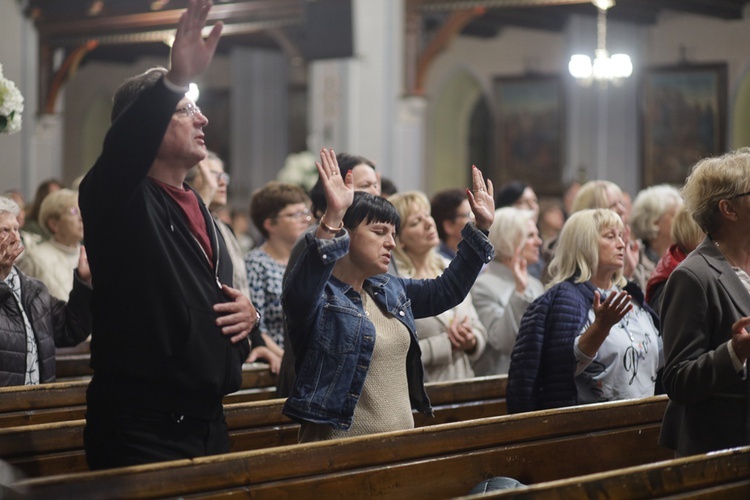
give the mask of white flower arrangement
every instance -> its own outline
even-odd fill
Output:
[[[23,106],[24,98],[14,83],[3,76],[2,67],[0,63],[0,133],[6,133],[10,134],[21,131]]]
[[[315,165],[316,157],[311,153],[307,151],[289,154],[286,159],[284,166],[279,172],[276,179],[281,182],[295,184],[299,185],[308,191],[314,186],[318,179],[318,172]]]

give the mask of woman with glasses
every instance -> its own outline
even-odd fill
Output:
[[[39,212],[39,221],[51,235],[50,239],[28,249],[23,259],[18,262],[18,267],[28,275],[38,279],[46,285],[51,295],[62,300],[67,300],[74,283],[74,270],[78,265],[83,237],[83,225],[78,204],[78,193],[69,189],[60,189],[49,194],[41,204]]]
[[[265,240],[263,244],[247,253],[245,260],[251,300],[261,315],[260,331],[268,351],[259,352],[257,356],[267,359],[271,364],[272,371],[277,374],[284,351],[284,321],[281,303],[282,279],[294,244],[303,232],[309,227],[312,217],[309,209],[310,201],[304,190],[300,186],[272,181],[253,193],[250,205],[250,216],[254,224]]]
[[[660,444],[675,450],[678,457],[750,444],[750,380],[747,376],[746,360],[750,355],[750,275],[750,149],[743,148],[722,156],[703,159],[695,165],[681,192],[687,210],[707,236],[699,246],[684,259],[668,278],[661,305],[666,363],[663,375],[664,388],[670,398],[661,429]]]
[[[483,354],[486,343],[486,333],[472,304],[471,296],[467,296],[460,304],[438,315],[415,320],[425,373],[425,381],[432,382],[472,378],[475,374],[470,364]],[[435,222],[430,213],[430,203],[423,193],[416,191],[394,194],[388,199],[397,210],[401,223],[397,232],[397,243],[392,254],[401,277],[419,279],[432,279],[442,274],[450,261],[440,256],[437,251],[439,240]]]

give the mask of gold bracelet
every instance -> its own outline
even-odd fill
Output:
[[[321,216],[321,218],[319,222],[319,226],[326,232],[330,234],[338,234],[344,227],[343,219],[337,229],[328,225],[323,221]]]

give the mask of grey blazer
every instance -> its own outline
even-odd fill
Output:
[[[678,455],[688,455],[750,444],[750,385],[733,367],[727,344],[731,337],[731,325],[743,316],[750,316],[750,295],[729,264],[710,239],[706,238],[674,271],[667,282],[662,305],[662,331],[666,361],[663,377],[664,387],[670,399],[664,417],[659,443],[676,451]]]

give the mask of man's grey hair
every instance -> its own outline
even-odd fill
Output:
[[[10,213],[17,217],[20,215],[20,207],[16,202],[9,198],[0,195],[0,215],[6,213]]]

